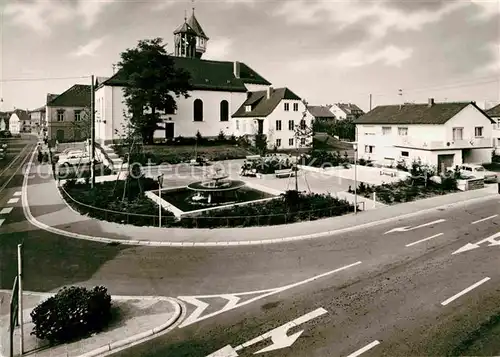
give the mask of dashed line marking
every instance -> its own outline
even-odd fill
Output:
[[[490,280],[490,279],[488,276],[480,281],[465,289],[459,293],[455,295],[441,303],[441,305],[445,306],[450,303],[469,292],[477,287]]]
[[[18,191],[14,193],[13,196],[21,196],[22,192],[20,191]]]
[[[19,200],[19,198],[12,198],[6,203],[10,204],[17,203]]]
[[[9,214],[13,209],[13,207],[5,207],[7,208],[3,208],[0,212],[0,216],[2,214]]]
[[[3,222],[4,224],[5,219],[0,219],[0,226],[2,226]]]
[[[440,233],[435,235],[434,235],[420,240],[406,245],[406,247],[410,247],[417,244],[427,241],[440,236],[444,234],[445,233]]]
[[[355,352],[349,355],[348,357],[355,357],[359,356],[363,353],[366,352],[376,346],[380,344],[381,343],[377,340],[376,340],[371,343]]]
[[[492,219],[498,216],[498,214],[496,214],[491,216],[475,221],[470,224],[475,224],[480,223],[486,221],[490,219]]]

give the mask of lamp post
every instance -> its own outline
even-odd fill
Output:
[[[353,145],[354,153],[354,199],[354,212],[356,215],[357,211],[357,171],[358,151],[358,146],[357,142]]]
[[[160,174],[157,178],[159,185],[159,203],[158,201],[159,207],[159,226],[161,229],[161,216],[162,212],[161,197],[161,192],[163,181],[163,174]]]

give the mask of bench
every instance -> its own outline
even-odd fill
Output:
[[[284,169],[280,170],[276,170],[275,172],[275,176],[278,178],[282,178],[289,177],[293,176],[293,170],[291,169]]]
[[[248,155],[247,157],[246,155],[246,160],[252,161],[254,160],[258,160],[262,157],[259,155]]]
[[[380,170],[380,175],[387,175],[391,177],[396,177],[398,175],[397,171],[394,171],[394,169],[383,168],[385,169]]]

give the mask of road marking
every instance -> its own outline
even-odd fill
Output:
[[[406,245],[406,247],[410,247],[417,244],[427,241],[440,236],[444,234],[445,233],[440,233],[435,235],[434,235],[420,240]]]
[[[384,234],[388,234],[394,232],[405,232],[410,231],[429,226],[447,221],[444,219],[440,219],[438,220],[420,225],[412,228],[410,226],[400,227],[394,228],[384,233]]]
[[[20,191],[18,191],[14,193],[13,196],[21,196],[22,192]]]
[[[496,238],[500,237],[500,232],[491,236],[476,243],[468,243],[451,254],[453,255],[468,251],[479,248],[481,244],[488,242],[491,243],[487,246],[489,247],[496,246],[500,246],[500,241],[497,241]]]
[[[445,306],[453,301],[469,292],[482,284],[490,280],[490,279],[491,278],[487,277],[469,287],[465,289],[459,293],[455,295],[441,303],[441,305]]]
[[[19,200],[19,198],[12,198],[6,203],[10,204],[17,203]]]
[[[254,353],[254,354],[258,354],[272,351],[284,348],[289,347],[300,337],[304,330],[299,331],[289,336],[287,333],[291,328],[296,327],[327,313],[327,309],[319,308],[317,309],[267,332],[234,348],[230,344],[217,351],[207,356],[208,357],[237,357],[238,355],[237,351],[241,350],[248,347],[271,338],[272,344]]]
[[[478,220],[471,223],[472,224],[474,225],[475,224],[483,222],[490,219],[494,218],[498,216],[498,214],[494,215]]]
[[[359,356],[363,353],[366,352],[376,346],[380,344],[381,343],[377,340],[376,340],[371,343],[355,352],[349,355],[348,357],[355,357]]]
[[[315,276],[299,282],[276,288],[263,290],[229,294],[204,295],[192,296],[177,296],[178,299],[193,305],[196,307],[195,311],[185,320],[179,325],[179,329],[192,324],[228,311],[251,303],[286,290],[297,287],[327,276],[350,268],[358,265],[363,262],[359,261],[358,262]],[[207,308],[209,304],[198,299],[210,299],[212,298],[222,298],[228,300],[225,306],[221,309],[212,313],[202,316],[201,315]],[[238,303],[242,296],[254,295],[257,294],[261,294],[243,302]]]
[[[13,207],[5,207],[7,208],[3,208],[0,212],[0,214],[9,214],[13,209]]]
[[[4,224],[5,219],[0,219],[0,226],[2,226],[3,222]]]

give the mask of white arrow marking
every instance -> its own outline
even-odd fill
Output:
[[[483,222],[496,217],[499,215],[497,214],[495,215],[494,215],[478,220],[471,223],[472,224],[474,225],[475,224]]]
[[[263,334],[234,348],[229,345],[205,357],[238,357],[237,351],[241,350],[265,340],[271,338],[273,344],[254,353],[254,354],[258,354],[285,348],[290,346],[300,337],[304,330],[295,333],[289,336],[287,334],[288,330],[323,315],[327,313],[326,309],[319,308],[298,318]]]
[[[361,264],[363,262],[359,261],[358,262],[348,265],[342,267],[299,282],[281,287],[270,289],[231,294],[204,295],[194,296],[178,296],[178,299],[182,300],[196,306],[196,310],[185,320],[178,327],[182,328],[205,319],[212,317],[232,309],[243,306],[264,298],[298,286],[303,285],[316,280]],[[212,298],[223,298],[229,301],[221,310],[200,317],[203,311],[210,305],[198,299],[210,299]],[[262,294],[240,303],[238,303],[241,296],[252,295],[256,294]]]
[[[453,255],[468,251],[475,249],[480,248],[480,245],[484,243],[491,243],[487,246],[491,247],[492,246],[500,246],[500,242],[495,239],[496,238],[500,237],[500,232],[491,236],[476,243],[468,243],[451,254]]]
[[[376,340],[366,346],[351,354],[347,357],[356,357],[367,351],[380,344],[380,342]]]
[[[444,219],[440,219],[435,221],[420,225],[412,228],[408,226],[395,228],[391,230],[384,233],[384,234],[388,234],[394,232],[405,232],[410,231],[429,226],[434,224],[441,223],[447,221]]]

